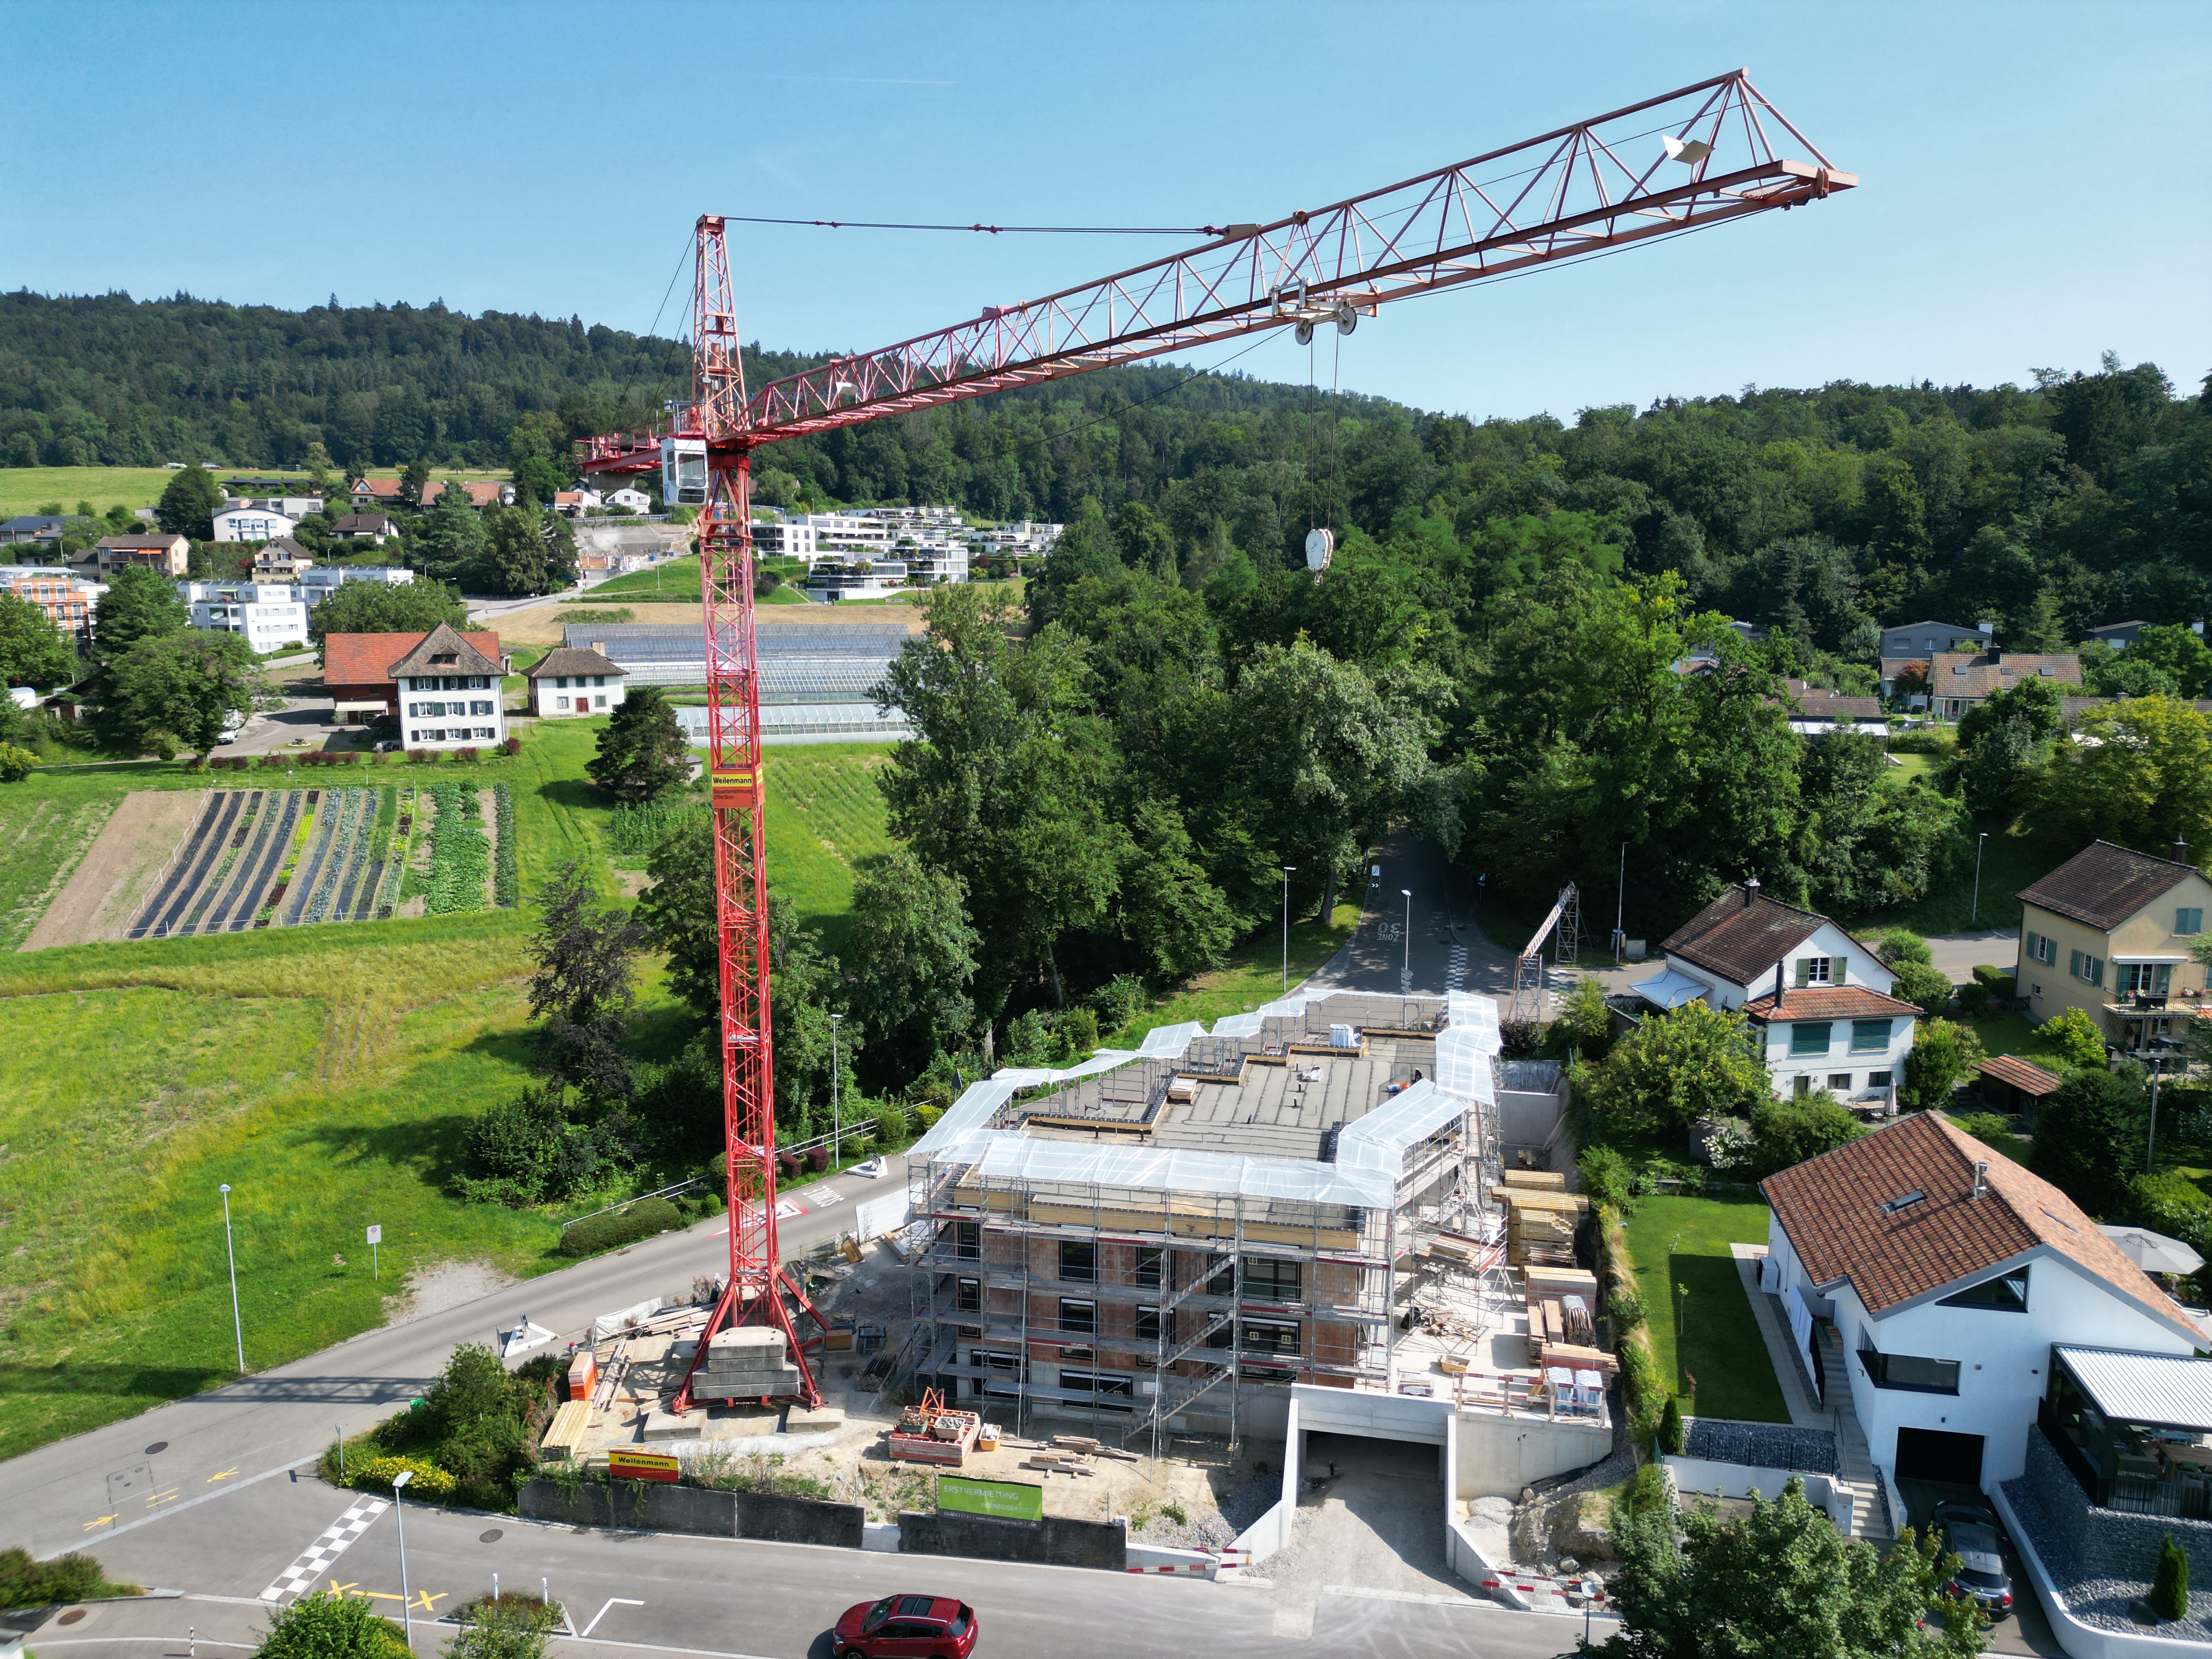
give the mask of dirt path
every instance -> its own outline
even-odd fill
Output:
[[[121,939],[199,813],[205,797],[201,790],[137,791],[126,795],[97,836],[71,878],[20,950]]]
[[[678,603],[657,603],[634,596],[614,595],[575,605],[555,603],[504,614],[488,623],[506,644],[548,647],[562,644],[565,628],[574,611],[629,609],[633,614],[629,625],[699,625],[702,613],[696,593]],[[920,607],[892,605],[855,607],[825,605],[761,606],[757,616],[763,624],[854,625],[901,626],[918,633],[925,623]]]

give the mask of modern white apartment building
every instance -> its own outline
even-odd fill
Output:
[[[384,567],[333,564],[313,566],[300,574],[301,597],[310,608],[347,583],[367,581],[386,586],[397,586],[412,583],[416,573],[404,567]]]
[[[179,595],[189,607],[190,626],[201,630],[232,633],[241,636],[258,653],[307,642],[307,606],[299,588],[290,584],[187,581],[178,583]]]
[[[298,526],[298,520],[259,506],[246,505],[228,508],[213,514],[214,539],[219,543],[262,543],[292,535]]]

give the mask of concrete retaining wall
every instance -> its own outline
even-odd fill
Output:
[[[1287,1546],[1295,1515],[1301,1453],[1301,1410],[1297,1399],[1291,1399],[1285,1411],[1285,1462],[1279,1501],[1235,1540],[1233,1547],[1246,1552],[1248,1561],[1256,1569],[1265,1559]]]
[[[1303,1431],[1327,1431],[1443,1446],[1448,1437],[1447,1422],[1454,1409],[1448,1401],[1295,1384],[1291,1391]]]
[[[1674,1480],[1678,1493],[1741,1498],[1754,1486],[1769,1502],[1778,1498],[1790,1479],[1802,1480],[1808,1501],[1825,1511],[1848,1534],[1851,1510],[1849,1497],[1838,1490],[1838,1483],[1827,1476],[1663,1454],[1662,1461]]]
[[[2072,1614],[2047,1573],[2002,1484],[1990,1492],[2005,1529],[2019,1547],[2036,1595],[2051,1623],[2058,1644],[2071,1659],[2182,1659],[2185,1655],[2203,1655],[2203,1644],[2091,1626]],[[2031,1430],[2030,1470],[2033,1468],[2035,1430]],[[2028,1478],[2024,1476],[2009,1484],[2017,1487]]]
[[[1585,1468],[1611,1454],[1615,1438],[1612,1428],[1592,1422],[1558,1422],[1526,1415],[1510,1417],[1497,1412],[1467,1410],[1459,1412],[1453,1473],[1455,1496],[1462,1498],[1493,1495],[1514,1496],[1535,1481]]]
[[[737,1535],[743,1538],[858,1549],[864,1546],[865,1506],[750,1492],[734,1493]]]
[[[1126,1528],[1120,1524],[1094,1522],[1048,1516],[1036,1522],[944,1511],[932,1513],[902,1511],[898,1521],[901,1553],[1045,1563],[1122,1571],[1126,1566]]]
[[[572,1498],[553,1480],[538,1477],[525,1486],[519,1497],[520,1512],[526,1518],[571,1525],[813,1544],[850,1548],[863,1547],[866,1512],[862,1506],[757,1493],[720,1492],[670,1484],[623,1482],[612,1486],[594,1481],[582,1483]]]

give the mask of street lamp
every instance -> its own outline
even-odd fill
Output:
[[[410,1598],[404,1553],[403,1488],[412,1478],[412,1469],[402,1469],[392,1476],[396,1524],[398,1531],[400,1573],[402,1581],[403,1619],[405,1643],[411,1654],[412,1647]]]
[[[838,1027],[844,1016],[834,1013],[830,1015],[833,1055],[832,1077],[833,1099],[833,1149],[831,1163],[833,1169],[840,1162],[842,1149],[842,1128]]]
[[[1282,927],[1283,931],[1282,988],[1286,995],[1287,989],[1288,922],[1289,878],[1297,866],[1281,866],[1283,879]]]
[[[1409,993],[1411,984],[1410,964],[1410,944],[1411,940],[1410,910],[1411,890],[1401,890],[1405,900],[1404,955],[1401,968],[1401,993]]]
[[[2149,1040],[2155,1049],[2151,1056],[2154,1077],[2149,1103],[2149,1119],[2146,1155],[2146,1174],[2152,1173],[2154,1158],[2156,1118],[2159,1088],[2163,1063],[2168,1050],[2176,1045],[2177,1040],[2168,1036],[2155,1036]]]
[[[246,1368],[243,1352],[242,1328],[236,1279],[235,1258],[228,1196],[232,1188],[227,1182],[218,1187],[222,1198],[225,1221],[227,1256],[228,1264],[231,1294],[234,1306],[234,1322],[237,1349],[239,1375],[245,1376]]]
[[[1977,855],[1971,918],[1972,924],[1978,926],[1978,890],[1982,864],[1982,858],[1988,833],[1984,831],[1978,834]]]

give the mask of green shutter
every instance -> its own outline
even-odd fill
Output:
[[[1848,982],[1848,956],[1838,955],[1833,959],[1832,966],[1832,982],[1838,987]]]
[[[1799,958],[1795,964],[1795,984],[1801,988],[1809,984],[1809,960],[1806,958]]]

